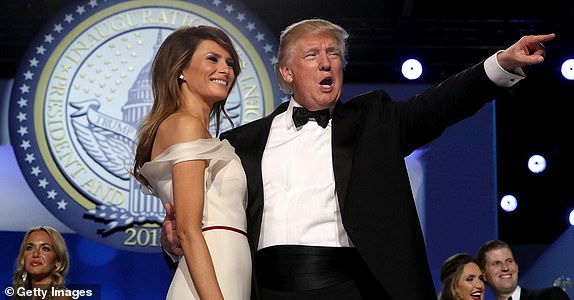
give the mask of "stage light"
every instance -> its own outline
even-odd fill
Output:
[[[500,204],[501,208],[505,211],[508,212],[512,212],[517,208],[518,202],[517,204],[517,200],[514,196],[510,195],[506,195],[501,199]]]
[[[562,64],[561,71],[563,77],[569,80],[574,80],[574,59],[568,59]]]
[[[407,59],[407,60],[403,62],[402,66],[401,71],[404,77],[410,80],[414,80],[419,78],[421,75],[423,71],[423,69],[422,65],[418,60],[414,59]]]
[[[569,221],[571,225],[574,225],[574,211],[573,209],[570,213],[569,217]]]
[[[532,155],[528,161],[528,166],[529,170],[533,173],[540,173],[544,171],[546,167],[546,161],[544,157],[540,155]]]

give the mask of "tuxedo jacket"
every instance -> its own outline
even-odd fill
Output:
[[[552,287],[548,288],[540,289],[533,290],[521,288],[521,293],[520,300],[570,300],[569,296],[561,288],[557,287]]]
[[[440,136],[447,127],[474,114],[487,103],[506,90],[498,87],[488,79],[482,62],[405,101],[392,101],[384,90],[376,90],[363,94],[344,102],[338,101],[332,113],[332,155],[336,189],[344,227],[358,252],[392,299],[419,300],[436,299],[436,293],[427,259],[424,241],[409,181],[404,158],[413,151]],[[264,204],[261,162],[273,118],[287,109],[289,103],[283,103],[270,115],[223,133],[220,139],[228,139],[241,159],[247,177],[248,189],[248,199],[247,214],[249,243],[253,254],[257,248]]]

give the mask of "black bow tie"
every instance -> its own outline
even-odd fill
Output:
[[[307,123],[310,118],[313,118],[321,127],[326,128],[329,121],[330,117],[329,109],[327,109],[316,111],[309,111],[302,107],[293,107],[293,115],[292,115],[295,126],[299,127]]]

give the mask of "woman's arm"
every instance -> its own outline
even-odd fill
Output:
[[[177,235],[181,243],[188,268],[197,291],[201,299],[223,299],[217,280],[208,247],[202,233],[202,222],[204,202],[204,174],[206,165],[206,161],[187,161],[176,164],[172,169]]]
[[[201,299],[224,299],[218,284],[210,253],[202,233],[202,223],[204,204],[204,175],[207,162],[203,160],[191,160],[177,163],[172,167],[172,180],[176,230],[177,236],[181,243],[187,266],[196,289]],[[162,152],[169,147],[174,144],[210,137],[201,122],[193,116],[183,113],[176,113],[165,120],[158,130],[152,155]]]

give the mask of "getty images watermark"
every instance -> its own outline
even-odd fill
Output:
[[[78,299],[101,300],[101,290],[100,285],[68,285],[64,288],[55,287],[51,286],[30,288],[25,286],[16,285],[5,286],[4,293],[7,299],[31,299],[29,298],[38,299],[50,299],[53,297],[59,297],[68,296],[73,298],[71,299]]]

